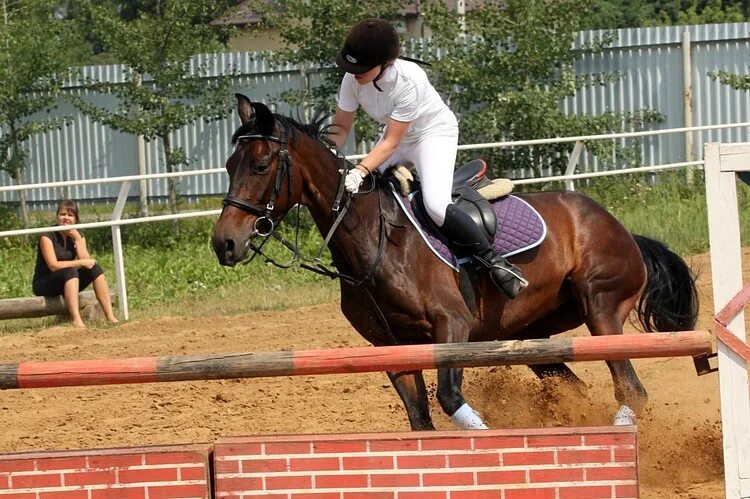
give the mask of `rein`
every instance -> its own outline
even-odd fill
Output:
[[[336,196],[331,209],[337,216],[313,259],[305,258],[301,253],[297,244],[300,225],[299,205],[297,205],[297,216],[295,231],[295,243],[285,239],[276,229],[286,215],[274,219],[272,215],[285,175],[288,179],[288,189],[291,197],[292,183],[292,161],[287,147],[288,143],[282,127],[278,137],[270,135],[256,134],[239,135],[237,139],[273,141],[280,144],[278,166],[273,190],[266,205],[250,203],[228,195],[222,201],[223,207],[232,206],[257,216],[253,228],[258,235],[264,238],[258,247],[250,241],[249,245],[253,252],[252,257],[243,263],[248,264],[258,255],[263,256],[266,261],[280,268],[290,268],[298,261],[305,262],[300,264],[301,268],[335,279],[340,278],[352,286],[357,287],[371,280],[382,259],[386,239],[385,216],[382,203],[382,193],[375,187],[376,183],[373,178],[373,189],[362,194],[367,194],[377,189],[378,195],[380,228],[378,248],[375,259],[364,277],[357,279],[329,268],[322,260],[322,255],[349,208],[353,196],[347,196],[342,206],[342,201],[345,195],[344,182],[346,173],[355,166],[344,159],[347,167],[340,171],[340,178]],[[292,260],[287,264],[281,264],[263,252],[262,248],[272,236],[293,253]],[[341,157],[337,150],[336,155]]]

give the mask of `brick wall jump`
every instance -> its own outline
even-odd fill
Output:
[[[209,487],[210,483],[209,460],[213,445],[207,444],[186,445],[77,451],[8,454],[0,456],[0,499],[152,499],[183,498],[211,498]]]
[[[361,498],[434,499],[584,499],[601,498],[634,499],[638,497],[636,427],[607,427],[602,427],[377,434],[274,436],[222,438],[215,445],[215,497],[248,498],[262,496],[282,499],[357,499]]]

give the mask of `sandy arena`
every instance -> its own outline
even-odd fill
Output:
[[[273,433],[312,433],[394,431],[409,430],[403,407],[385,374],[369,374],[258,379],[8,391],[0,398],[0,416],[4,430],[0,435],[0,451],[94,448],[169,443],[209,442],[219,436]],[[179,318],[175,317],[132,321],[110,329],[92,328],[84,332],[61,326],[37,332],[0,336],[0,362],[175,355],[249,351],[267,351],[349,347],[366,345],[340,313],[336,303],[279,312],[262,312],[226,317]],[[691,359],[653,359],[633,362],[650,396],[648,411],[639,418],[641,498],[714,499],[723,496],[722,448],[717,374],[696,377]],[[464,394],[492,428],[608,424],[616,408],[609,369],[602,362],[571,365],[575,372],[588,384],[588,394],[582,395],[557,382],[539,382],[526,367],[467,369]],[[695,257],[690,263],[700,274],[701,314],[697,329],[711,328],[710,266],[706,257]],[[454,428],[432,397],[432,414],[438,430]],[[436,382],[432,371],[426,377],[432,393]],[[584,328],[571,334],[587,334]]]

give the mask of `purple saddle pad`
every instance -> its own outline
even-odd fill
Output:
[[[490,202],[498,220],[498,225],[493,245],[495,251],[506,257],[526,251],[539,245],[545,238],[547,231],[546,224],[537,211],[525,201],[518,197],[509,195]],[[458,268],[458,259],[441,237],[433,233],[417,219],[414,213],[410,199],[394,191],[394,196],[432,251],[446,263],[456,269]]]

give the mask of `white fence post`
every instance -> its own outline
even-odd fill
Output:
[[[125,320],[129,319],[128,303],[125,276],[124,262],[121,237],[121,225],[113,225],[111,229],[113,245],[114,262],[117,284],[119,308],[121,319]],[[131,185],[131,181],[123,181],[117,201],[111,217],[112,221],[120,221]]]
[[[714,314],[723,309],[727,304],[743,287],[740,230],[737,201],[735,171],[750,170],[750,144],[730,144],[708,143],[704,147],[706,192],[708,212],[710,249],[714,303]],[[748,392],[747,362],[722,342],[717,341],[718,354],[726,492],[727,499],[741,499],[750,498],[750,396]],[[731,333],[745,341],[744,313],[740,312],[727,326]]]

